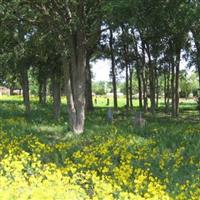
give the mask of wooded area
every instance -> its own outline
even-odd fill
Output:
[[[126,81],[126,108],[133,107],[132,98],[133,89],[132,84],[133,78],[138,80],[139,102],[139,108],[145,112],[148,110],[148,95],[150,99],[150,110],[153,114],[158,105],[159,93],[159,80],[164,77],[164,97],[166,110],[171,112],[173,116],[178,116],[179,112],[180,62],[182,56],[187,60],[189,66],[195,65],[200,80],[200,63],[199,58],[200,50],[199,5],[198,1],[139,1],[135,0],[129,1],[84,1],[30,1],[24,0],[20,1],[1,1],[0,13],[1,17],[1,29],[0,33],[1,61],[1,84],[11,88],[19,87],[23,89],[24,103],[27,115],[31,113],[29,85],[30,75],[38,86],[39,103],[46,103],[47,88],[49,81],[51,94],[53,98],[55,120],[60,117],[60,104],[61,88],[68,100],[69,121],[74,132],[79,134],[84,131],[85,107],[89,110],[93,110],[92,99],[91,70],[90,61],[100,58],[111,58],[111,70],[114,104],[114,108],[117,109],[116,69],[119,68],[125,71]]]
[[[61,200],[94,199],[128,199],[199,200],[200,194],[200,141],[200,128],[199,124],[200,98],[200,2],[196,0],[30,0],[0,0],[0,199],[6,200],[51,199]],[[93,78],[92,64],[99,60],[110,60],[110,82],[95,82]]]

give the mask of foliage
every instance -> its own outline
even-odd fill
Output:
[[[101,81],[97,82],[94,82],[92,88],[92,90],[95,94],[100,95],[104,95],[108,92],[111,92],[112,91],[111,86],[109,82]]]
[[[145,117],[148,122],[147,127],[142,130],[133,127],[131,116],[127,117],[121,111],[115,115],[113,124],[101,124],[105,117],[105,110],[98,109],[87,117],[86,131],[80,138],[67,131],[67,124],[63,124],[63,116],[58,123],[53,123],[53,118],[50,114],[50,105],[42,107],[34,103],[33,112],[33,116],[28,120],[24,119],[19,96],[11,98],[1,97],[0,112],[0,160],[0,181],[1,185],[0,190],[0,199],[6,199],[99,199],[194,199],[198,200],[200,193],[199,187],[200,177],[199,151],[200,147],[200,128],[198,122],[181,119],[174,120],[160,114],[153,118],[147,114]],[[187,119],[187,114],[183,114]]]
[[[181,75],[180,82],[180,97],[183,98],[187,98],[189,95],[190,94],[194,92],[198,89],[198,84],[197,77],[195,73],[191,74],[190,76],[188,76],[185,74],[186,75]]]

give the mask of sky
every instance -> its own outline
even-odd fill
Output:
[[[95,82],[100,81],[109,81],[110,68],[111,64],[110,60],[106,59],[107,60],[98,60],[95,62],[93,62],[91,63],[92,67],[92,71],[94,76],[94,80]]]
[[[104,59],[106,60],[97,60],[96,62],[92,62],[91,64],[92,66],[92,70],[94,77],[94,79],[93,79],[95,82],[100,81],[108,81],[110,80],[109,75],[110,73],[111,63],[109,59]],[[183,70],[181,69],[186,69],[186,67],[187,63],[182,59],[180,65],[180,69]],[[187,69],[188,73],[191,74],[191,72],[195,69],[193,68],[190,70]]]

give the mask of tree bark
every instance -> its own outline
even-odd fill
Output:
[[[157,109],[159,106],[159,77],[158,70],[155,66],[155,79],[156,93],[156,102],[155,105]]]
[[[47,84],[47,80],[45,77],[39,81],[39,103],[42,104],[46,104],[46,98]]]
[[[147,76],[145,70],[144,71],[142,74],[142,78],[143,88],[143,94],[144,108],[144,112],[147,112],[148,108],[148,104],[147,89]]]
[[[164,72],[164,99],[165,109],[166,111],[167,101],[167,73],[165,69]]]
[[[66,88],[67,92],[67,102],[69,117],[69,124],[72,131],[76,134],[81,134],[84,132],[85,116],[85,86],[86,80],[85,76],[86,72],[86,50],[84,42],[85,42],[85,36],[82,30],[81,29],[72,34],[70,42],[71,42],[71,54],[69,60],[66,58],[64,58],[64,67],[66,71],[66,80],[67,84]]]
[[[25,108],[25,114],[28,115],[29,115],[31,110],[30,103],[29,88],[28,72],[28,70],[25,66],[21,71],[21,84],[23,92],[23,100]]]
[[[54,116],[55,120],[58,120],[60,118],[61,106],[61,89],[60,76],[58,76],[58,75],[55,70],[54,73],[52,75],[52,90],[53,100],[53,104]]]
[[[197,67],[198,75],[199,85],[199,89],[200,87],[200,43],[197,42],[195,43],[197,47]]]
[[[166,112],[170,111],[169,110],[169,105],[170,101],[169,103],[170,99],[170,70],[171,66],[169,62],[169,67],[167,73],[167,81],[166,90],[167,94],[166,107]]]
[[[147,89],[147,73],[145,67],[146,63],[145,52],[145,45],[143,40],[142,43],[142,71],[141,75],[143,87],[143,94],[144,108],[144,112],[147,112],[148,108],[148,104]]]
[[[125,67],[125,72],[126,86],[126,109],[128,112],[129,106],[129,76],[128,69],[128,65],[126,62]]]
[[[147,53],[149,61],[148,66],[149,64],[149,79],[150,93],[151,109],[151,113],[154,114],[155,110],[155,105],[156,107],[155,100],[155,87],[156,89],[155,84],[155,67],[152,61],[150,52],[149,47],[147,44]]]
[[[198,29],[192,28],[192,33],[194,38],[194,42],[197,50],[196,65],[198,73],[199,85],[199,89],[200,87],[200,40],[199,33]]]
[[[142,83],[141,76],[139,69],[139,67],[138,65],[136,69],[137,71],[137,75],[138,83],[139,97],[139,107],[141,111],[143,106],[142,99],[142,85],[141,81]]]
[[[141,67],[139,63],[140,63],[139,60],[139,58],[141,58],[139,53],[138,51],[138,47],[137,40],[134,34],[133,33],[133,35],[135,42],[135,49],[134,47],[136,55],[137,56],[136,61],[136,66],[137,64],[136,69],[136,71],[138,82],[139,98],[139,107],[141,111],[143,106],[142,99],[142,84],[141,71],[142,71],[140,67]],[[145,62],[145,59],[142,61]],[[134,33],[134,29],[133,32]]]
[[[175,116],[178,117],[179,113],[179,80],[180,64],[180,59],[181,49],[177,49],[179,50],[176,52],[176,74],[175,89]]]
[[[175,116],[176,115],[176,111],[175,98],[175,67],[173,57],[172,60],[171,67],[172,65],[171,70],[171,75],[172,73],[171,78],[171,92],[172,106],[172,116]]]
[[[165,69],[164,72],[164,100],[165,108],[165,112],[168,112],[169,106],[169,89],[170,75],[170,68],[168,72],[168,69]]]
[[[93,107],[92,92],[92,76],[91,71],[90,60],[90,56],[87,52],[86,59],[86,88],[85,92],[86,100],[86,111],[89,112],[93,111]]]
[[[111,28],[110,30],[110,39],[109,41],[110,45],[111,61],[111,71],[112,77],[113,93],[114,109],[116,110],[118,109],[117,94],[116,78],[115,65],[114,49],[113,46],[113,33]]]
[[[13,96],[14,95],[14,91],[13,87],[10,87],[10,96]]]
[[[133,108],[133,69],[130,69],[130,65],[129,67],[130,75],[129,80],[130,84],[130,88],[128,89],[130,89],[129,94],[130,92],[130,106],[132,110]]]
[[[198,59],[197,64],[198,62],[197,67],[198,74],[199,86],[200,89],[200,47],[199,50],[197,54],[197,61]]]

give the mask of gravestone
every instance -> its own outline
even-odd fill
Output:
[[[108,108],[107,111],[107,121],[110,123],[112,123],[113,119],[113,112],[111,108]]]
[[[137,112],[133,118],[133,123],[136,127],[143,128],[146,126],[146,121],[142,116],[142,114],[140,110],[139,112]]]
[[[108,97],[107,99],[107,104],[105,105],[109,106],[110,102]]]

